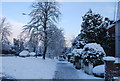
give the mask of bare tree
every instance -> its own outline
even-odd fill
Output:
[[[11,26],[6,20],[6,18],[0,18],[0,36],[1,34],[0,38],[1,36],[0,41],[3,42],[7,42],[8,43],[9,42],[8,38],[12,33],[10,30],[12,29],[10,28]]]
[[[61,31],[64,31],[56,27],[52,27],[47,30],[48,37],[48,41],[47,45],[48,43],[48,48],[47,52],[49,53],[49,57],[52,58],[56,57],[62,54],[63,53],[63,49],[65,44],[65,40],[63,34],[63,32]]]
[[[53,0],[50,1],[50,2],[47,0],[45,1],[47,2],[36,2],[32,4],[32,9],[33,9],[29,15],[31,16],[31,21],[26,25],[24,30],[27,30],[32,33],[33,30],[36,30],[37,40],[39,37],[37,36],[41,34],[38,34],[40,30],[38,29],[43,28],[42,31],[44,34],[42,34],[43,39],[44,43],[43,60],[44,58],[45,60],[45,56],[47,51],[47,46],[48,46],[47,44],[48,40],[47,29],[49,29],[49,27],[56,26],[56,24],[59,19],[60,14],[61,14],[59,10],[59,6],[58,3]]]

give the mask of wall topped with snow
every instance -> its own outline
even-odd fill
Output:
[[[110,56],[106,56],[108,57],[103,57],[103,60],[108,61],[115,61],[115,58]]]

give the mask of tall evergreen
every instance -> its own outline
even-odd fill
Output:
[[[108,20],[103,21],[103,17],[99,14],[93,13],[91,9],[82,17],[83,21],[81,27],[82,28],[81,31],[80,36],[81,34],[81,39],[85,41],[87,43],[95,43],[95,42],[99,44],[101,44],[101,45],[104,49],[107,55],[109,54],[111,48],[110,47],[111,43],[110,45],[110,39],[107,29],[108,25],[111,25],[109,23],[112,21]]]
[[[96,30],[95,31],[96,27],[100,26],[102,22],[103,17],[99,14],[93,13],[91,9],[82,17],[83,21],[81,27],[82,28],[81,33],[81,35],[85,42],[89,43],[94,42],[96,42],[96,38],[97,34],[96,33],[95,34]]]

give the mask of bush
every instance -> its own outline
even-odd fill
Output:
[[[83,49],[73,49],[72,53],[74,57],[82,58],[80,57],[82,56],[81,53]]]
[[[79,62],[80,58],[79,56],[74,56],[75,60],[75,62]]]
[[[14,49],[13,50],[12,46],[6,43],[2,43],[2,54],[15,54],[16,53]]]
[[[83,63],[88,66],[89,61],[91,64],[92,62],[94,66],[95,64],[95,66],[103,63],[103,60],[102,59],[105,55],[105,53],[103,49],[100,44],[94,43],[88,43],[90,44],[86,44],[83,49],[82,54]]]

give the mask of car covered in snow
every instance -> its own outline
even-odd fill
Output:
[[[30,56],[29,53],[29,51],[25,50],[23,50],[23,51],[19,53],[19,56],[23,57],[27,57]]]
[[[34,52],[30,52],[29,55],[32,56],[36,56],[36,53]]]
[[[59,61],[65,61],[66,57],[65,59],[65,56],[61,55],[60,57],[59,55]]]

